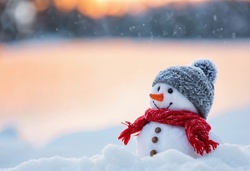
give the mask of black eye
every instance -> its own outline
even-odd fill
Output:
[[[169,88],[168,91],[169,94],[172,94],[173,93],[173,89],[171,88]]]
[[[160,91],[160,87],[158,87],[157,90]]]

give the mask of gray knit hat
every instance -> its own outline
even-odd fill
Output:
[[[214,84],[216,79],[217,71],[216,67],[211,61],[207,60],[199,60],[194,62],[191,66],[181,66],[171,67],[159,72],[154,81],[152,85],[153,86],[158,83],[165,83],[175,88],[187,98],[196,108],[201,116],[206,119],[212,105],[214,97]]]

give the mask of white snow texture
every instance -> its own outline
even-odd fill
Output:
[[[108,145],[103,149],[102,154],[91,157],[73,158],[66,158],[55,156],[57,157],[39,159],[37,160],[31,160],[23,163],[15,168],[10,169],[6,169],[6,171],[55,171],[55,170],[60,171],[105,171],[125,171],[129,170],[138,171],[145,170],[143,171],[152,170],[204,170],[202,171],[210,170],[216,171],[217,170],[224,170],[228,171],[233,170],[250,170],[250,148],[237,145],[228,144],[224,144],[219,146],[217,150],[210,154],[197,159],[195,159],[180,152],[175,150],[168,150],[152,157],[147,157],[141,158],[134,153],[116,145]]]
[[[12,168],[0,169],[2,171],[119,171],[126,171],[130,170],[136,171],[159,170],[170,170],[185,171],[189,170],[216,171],[250,171],[250,139],[248,131],[250,127],[248,122],[250,118],[250,111],[248,108],[247,110],[230,113],[226,115],[221,115],[213,119],[208,121],[212,126],[215,132],[219,133],[224,140],[225,144],[220,144],[218,148],[210,154],[208,154],[198,158],[193,158],[176,150],[171,149],[151,157],[141,157],[135,153],[135,151],[114,141],[110,138],[108,138],[111,144],[107,145],[101,151],[90,157],[85,155],[84,150],[81,157],[62,157],[62,155],[58,156],[28,160]],[[15,157],[10,158],[8,151],[6,151],[0,155],[0,160],[7,161],[14,160]],[[73,147],[65,145],[63,149],[71,149],[73,153]],[[114,139],[117,139],[117,130],[111,134],[113,134]],[[92,150],[94,148],[86,148],[85,151]],[[1,151],[6,149],[1,144]],[[115,128],[108,131],[111,132],[118,127],[114,127]],[[103,134],[101,138],[105,139],[105,134]],[[65,138],[60,140],[60,142],[65,141]],[[83,142],[80,137],[78,142]],[[12,146],[13,150],[15,150],[15,145]],[[30,150],[26,148],[28,152]],[[92,134],[94,136],[93,131]]]

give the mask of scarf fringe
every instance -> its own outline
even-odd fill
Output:
[[[190,143],[193,147],[197,154],[201,154],[199,155],[203,156],[204,152],[209,153],[213,150],[215,150],[219,144],[220,143],[215,142],[212,140],[205,141],[204,143],[196,139],[192,139],[194,140],[189,141]]]
[[[128,128],[123,131],[118,138],[120,141],[120,139],[125,143],[123,144],[127,145],[130,139],[131,133],[132,135],[131,129],[131,125],[133,125],[129,122],[127,121],[126,120],[124,124],[122,121],[122,124],[126,125]]]

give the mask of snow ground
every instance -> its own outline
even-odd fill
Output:
[[[126,170],[131,170],[135,171],[144,170],[209,170],[217,171],[215,170],[228,170],[226,171],[235,170],[250,170],[250,147],[245,147],[237,145],[227,144],[223,144],[215,151],[211,154],[197,159],[192,158],[178,151],[174,150],[169,150],[165,152],[159,154],[153,157],[149,157],[141,158],[134,153],[122,147],[115,145],[109,145],[104,148],[101,154],[88,158],[89,157],[75,158],[65,158],[57,156],[49,158],[44,158],[36,160],[31,160],[23,163],[15,168],[7,169],[4,171],[45,171],[43,170],[50,171],[58,170],[65,171],[78,171],[83,170],[92,171],[101,171],[105,170],[109,171]]]
[[[35,171],[44,170],[48,171],[57,170],[65,171],[92,170],[106,170],[110,171],[117,170],[189,170],[229,170],[250,171],[250,139],[248,131],[250,127],[248,123],[250,116],[250,108],[231,112],[225,115],[220,115],[207,121],[212,125],[213,131],[217,133],[223,138],[225,143],[220,145],[213,153],[197,159],[192,158],[175,150],[169,150],[152,157],[141,158],[135,154],[135,142],[133,137],[129,145],[124,147],[117,139],[117,137],[124,127],[123,126],[115,127],[99,131],[81,133],[77,133],[66,135],[55,140],[42,149],[36,149],[17,138],[17,131],[12,128],[6,128],[0,135],[0,167],[2,171]]]

